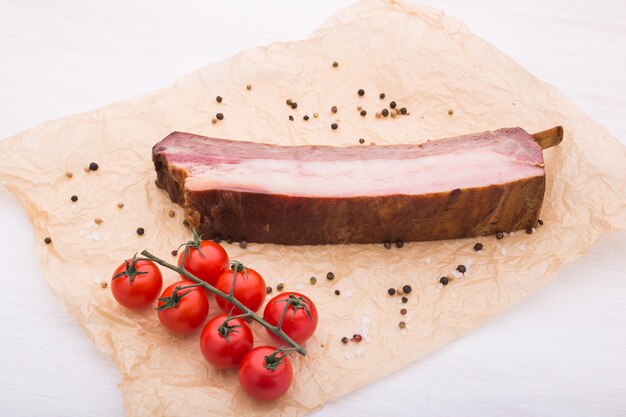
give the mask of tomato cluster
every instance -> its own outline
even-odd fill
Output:
[[[277,399],[289,389],[293,376],[293,370],[287,349],[270,346],[254,347],[254,337],[251,327],[245,319],[250,317],[222,296],[216,296],[216,302],[223,313],[214,317],[207,322],[200,335],[200,350],[207,362],[220,369],[238,369],[238,379],[243,390],[252,398],[262,401]],[[208,291],[181,274],[182,280],[169,285],[158,297],[163,285],[162,275],[157,265],[150,260],[137,260],[136,256],[121,264],[114,272],[111,287],[113,296],[122,306],[132,309],[143,309],[152,305],[158,299],[156,310],[159,320],[168,331],[177,335],[186,335],[196,332],[205,322],[209,313]],[[229,257],[222,246],[212,241],[201,241],[194,232],[194,240],[188,243],[178,259],[178,265],[191,274],[224,293],[234,295],[235,300],[253,312],[257,312],[264,303],[266,295],[266,282],[258,272],[235,261],[229,262]],[[318,314],[314,303],[305,295],[293,292],[287,292],[278,295],[270,300],[265,307],[262,319],[255,315],[257,320],[279,328],[286,335],[298,344],[302,344],[312,336],[318,324]],[[285,341],[266,327],[266,331],[278,346],[285,346]]]

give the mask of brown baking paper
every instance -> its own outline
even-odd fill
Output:
[[[301,415],[394,371],[453,340],[491,316],[511,306],[552,278],[560,265],[584,253],[604,233],[626,226],[626,162],[624,146],[553,88],[541,82],[487,42],[470,33],[462,21],[411,2],[368,0],[355,4],[332,17],[307,40],[274,44],[254,49],[200,69],[167,88],[93,111],[46,123],[0,142],[0,180],[23,204],[33,224],[44,275],[52,289],[101,350],[111,355],[119,367],[126,410],[129,416]],[[313,299],[321,312],[318,333],[307,344],[307,357],[294,357],[295,377],[291,390],[277,402],[262,404],[249,400],[238,386],[236,372],[218,371],[204,362],[198,347],[198,334],[183,338],[172,336],[160,326],[154,311],[133,312],[120,307],[102,286],[122,259],[145,248],[171,261],[170,251],[189,238],[191,232],[182,225],[182,212],[156,185],[150,147],[175,129],[220,138],[242,139],[287,145],[304,144],[355,145],[360,137],[377,144],[418,143],[429,139],[520,125],[531,133],[561,124],[566,134],[561,146],[546,151],[547,189],[542,215],[544,222],[531,236],[519,231],[499,241],[495,237],[407,244],[401,249],[384,250],[383,245],[355,245],[294,247],[250,244],[247,249],[225,244],[230,255],[261,272],[271,286],[284,281],[286,289],[302,291]],[[409,116],[379,119],[373,116],[392,99],[409,109]],[[406,305],[387,294],[387,288],[410,284],[413,290]],[[459,263],[467,266],[467,273],[439,290],[438,277],[452,274]],[[365,341],[342,345],[341,337],[361,333]],[[100,163],[99,171],[88,174],[82,169],[92,161]],[[262,329],[255,328],[258,345],[268,341]],[[287,97],[299,102],[296,111],[284,105]],[[476,253],[471,249],[476,241],[484,243],[484,251]],[[225,115],[223,122],[210,123],[217,111]],[[356,106],[366,108],[368,115],[361,118]],[[332,282],[324,278],[328,270],[336,274]],[[177,278],[166,270],[166,284]],[[135,233],[136,227],[146,228],[143,237]],[[52,245],[43,245],[44,236],[52,237]],[[329,127],[336,119],[340,127],[335,132]],[[406,330],[398,328],[399,320],[406,320]],[[72,194],[80,196],[77,204],[69,201]],[[310,276],[317,276],[317,285],[309,285]],[[409,309],[406,317],[399,314],[401,306]],[[355,93],[361,87],[367,92],[363,98]],[[320,114],[305,123],[302,116]],[[214,100],[218,94],[225,98],[221,105]],[[329,111],[334,104],[340,109],[335,115]]]

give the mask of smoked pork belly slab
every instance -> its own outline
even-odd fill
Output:
[[[206,238],[219,238],[240,241],[298,245],[313,244],[406,242],[471,237],[536,227],[545,191],[545,175],[542,149],[532,136],[519,127],[428,141],[418,145],[413,144],[384,146],[366,145],[343,147],[321,146],[283,146],[211,138],[175,131],[153,147],[153,159],[157,175],[156,185],[168,191],[171,200],[184,207],[187,221]]]

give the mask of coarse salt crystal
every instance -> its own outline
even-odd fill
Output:
[[[463,277],[463,274],[456,270],[455,269],[452,273],[453,277],[457,279],[459,279]]]
[[[522,251],[524,251],[526,249],[526,245],[524,244],[520,244],[519,246],[518,244],[518,249]]]
[[[88,235],[87,238],[87,239],[91,240],[98,241],[101,239],[101,235],[96,231],[94,231]]]
[[[363,354],[363,349],[359,347],[355,351],[355,355],[357,358],[361,358]]]
[[[346,360],[350,360],[352,357],[352,356],[349,352],[345,352],[344,355],[344,356]]]
[[[341,294],[344,299],[347,299],[351,297],[353,293],[352,290],[344,290]]]
[[[299,284],[296,284],[296,289],[300,290],[304,288],[304,287],[301,283],[297,283]]]
[[[500,253],[504,256],[508,255],[507,254],[507,251],[505,247],[499,246],[498,249]]]
[[[401,335],[404,335],[402,336],[406,335],[407,331],[407,329],[405,328],[401,330]]]
[[[79,230],[78,234],[81,236],[85,235],[84,234],[84,230]]]
[[[425,260],[426,263],[429,264],[432,262],[432,258],[431,257],[427,257]]]

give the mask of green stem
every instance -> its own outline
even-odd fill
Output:
[[[278,326],[273,326],[240,302],[231,294],[226,293],[218,289],[195,276],[182,267],[171,264],[153,255],[146,250],[140,252],[145,258],[145,260],[149,260],[178,273],[186,277],[191,281],[220,297],[224,299],[232,304],[246,315],[273,333],[291,346],[290,350],[293,350],[304,356],[306,354],[306,350],[287,335],[280,327],[282,323],[282,317]],[[286,313],[286,308],[283,314],[283,318]]]

